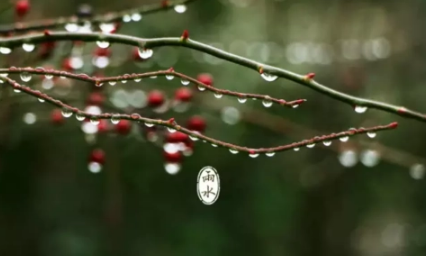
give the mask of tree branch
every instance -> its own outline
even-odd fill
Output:
[[[73,114],[76,114],[82,121],[86,118],[90,119],[93,122],[98,122],[99,119],[125,119],[133,121],[143,122],[148,126],[158,125],[169,128],[169,131],[179,131],[188,135],[194,140],[202,140],[210,143],[215,146],[219,146],[227,148],[233,153],[246,152],[253,158],[258,156],[259,154],[264,153],[268,156],[272,156],[279,151],[286,151],[292,149],[297,150],[301,147],[305,146],[312,148],[317,143],[325,141],[329,141],[343,138],[355,135],[386,130],[394,129],[399,125],[395,122],[385,125],[381,125],[368,128],[351,129],[347,131],[340,132],[322,136],[318,136],[311,139],[280,146],[267,148],[251,148],[235,145],[211,138],[199,133],[192,131],[181,126],[172,118],[168,120],[154,119],[143,117],[138,114],[133,114],[129,115],[125,114],[115,114],[107,113],[98,115],[94,115],[84,112],[79,109],[66,104],[47,95],[29,88],[21,85],[15,81],[7,77],[0,77],[1,81],[5,82],[15,90],[21,91],[27,94],[31,95],[58,107],[62,108],[65,116],[69,117]]]
[[[217,88],[203,83],[194,78],[188,76],[181,73],[175,72],[173,68],[166,70],[157,71],[138,74],[129,74],[117,76],[99,78],[90,76],[86,74],[75,74],[63,71],[50,69],[36,68],[26,67],[28,68],[15,67],[11,67],[7,69],[0,69],[0,74],[7,74],[16,73],[21,74],[26,73],[30,74],[45,75],[58,76],[93,83],[97,86],[101,86],[105,83],[110,82],[117,82],[130,80],[134,80],[138,81],[143,78],[155,76],[166,76],[170,75],[174,77],[178,77],[182,79],[183,83],[192,83],[205,90],[213,92],[216,96],[226,95],[239,98],[240,99],[247,99],[247,98],[263,100],[264,103],[277,103],[277,104],[293,108],[297,107],[302,103],[306,101],[305,99],[300,99],[292,101],[286,101],[283,99],[274,98],[266,95],[236,92]]]
[[[205,44],[186,38],[157,38],[147,39],[130,36],[115,34],[91,33],[46,32],[41,34],[26,35],[0,39],[0,48],[14,48],[23,44],[35,44],[48,41],[53,41],[76,40],[89,42],[98,41],[106,41],[110,43],[118,43],[136,46],[147,49],[150,49],[163,46],[177,46],[189,48],[212,55],[214,56],[257,71],[267,77],[267,80],[274,80],[274,76],[284,78],[305,86],[332,98],[348,104],[354,107],[371,108],[380,110],[407,118],[426,122],[425,114],[387,103],[357,97],[332,89],[314,81],[312,73],[307,75],[300,75],[277,67],[271,66],[221,50]]]
[[[190,3],[197,1],[195,0],[164,0],[159,3],[157,3],[141,6],[142,7],[116,12],[111,12],[101,15],[97,15],[92,18],[79,18],[75,16],[67,17],[63,17],[55,19],[42,20],[23,23],[18,23],[7,25],[0,25],[0,34],[5,34],[7,35],[12,32],[19,33],[31,31],[37,31],[62,27],[67,24],[83,24],[88,22],[94,25],[98,25],[104,23],[108,23],[121,22],[126,15],[131,15],[136,14],[145,15],[167,10],[171,9],[178,5],[186,5]]]

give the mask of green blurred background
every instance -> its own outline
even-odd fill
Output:
[[[401,126],[397,130],[381,132],[373,140],[364,135],[354,137],[344,143],[335,141],[332,146],[279,153],[271,158],[263,156],[253,159],[242,153],[233,156],[229,151],[200,142],[195,143],[193,156],[184,158],[179,174],[171,175],[165,171],[162,144],[147,141],[138,127],[128,136],[100,135],[88,140],[74,116],[59,128],[50,122],[52,107],[28,96],[2,89],[0,106],[0,256],[81,256],[244,255],[375,256],[424,255],[426,248],[426,197],[424,175],[425,124],[373,110],[358,115],[351,107],[289,81],[281,79],[267,83],[255,72],[190,49],[167,47],[155,49],[153,57],[144,63],[130,60],[132,47],[113,44],[110,65],[102,70],[105,75],[147,72],[173,67],[178,71],[194,77],[201,73],[212,74],[215,87],[237,91],[266,94],[288,100],[306,98],[308,102],[296,109],[278,107],[264,108],[258,100],[241,104],[234,98],[216,99],[210,92],[198,93],[188,111],[181,113],[170,110],[162,115],[142,107],[145,93],[156,88],[164,91],[172,98],[175,90],[181,85],[177,78],[169,82],[163,78],[103,87],[108,99],[104,111],[136,112],[149,116],[163,118],[175,117],[178,122],[183,122],[193,115],[202,115],[207,123],[206,135],[232,143],[252,147],[270,147],[356,127],[365,127],[398,121]],[[170,11],[144,16],[141,21],[123,24],[118,33],[142,37],[179,37],[184,29],[189,29],[191,38],[237,54],[303,74],[315,71],[317,80],[331,87],[349,94],[388,102],[425,112],[424,99],[426,95],[424,64],[426,38],[423,32],[425,22],[426,0],[395,1],[319,0],[199,0],[187,6],[185,14]],[[27,21],[74,15],[82,4],[91,4],[94,13],[122,10],[156,2],[143,0],[77,1],[34,0]],[[214,166],[221,176],[221,195],[214,205],[206,206],[201,203],[195,190],[197,172],[204,166]],[[38,61],[35,53],[14,52],[12,58],[1,56],[2,66],[60,66],[60,59],[73,51],[65,42],[50,60]],[[90,89],[86,83],[70,81],[65,90],[47,92],[83,109]],[[100,174],[88,171],[88,156],[93,148],[103,148],[107,160]],[[94,70],[91,61],[94,43],[87,43],[83,48],[84,65],[78,72],[90,73]],[[0,23],[13,23],[13,9],[1,14]],[[34,79],[27,85],[41,88],[40,80]],[[5,7],[9,4],[4,0],[0,5]]]

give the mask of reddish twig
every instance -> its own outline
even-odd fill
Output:
[[[272,81],[279,77],[287,79],[312,89],[318,92],[340,101],[351,105],[359,113],[365,112],[367,108],[371,108],[380,110],[407,118],[419,120],[426,123],[426,115],[422,113],[411,110],[404,107],[358,97],[343,93],[323,85],[314,80],[314,74],[300,75],[281,68],[271,66],[246,58],[236,55],[190,39],[182,40],[180,37],[176,38],[157,38],[147,39],[124,35],[115,34],[93,33],[48,32],[48,33],[26,35],[0,39],[0,53],[9,53],[11,48],[21,46],[24,44],[34,44],[51,41],[69,41],[76,40],[90,42],[96,41],[101,42],[116,43],[137,46],[143,49],[148,49],[165,46],[176,46],[190,48],[237,64],[258,71],[263,78],[268,81]]]
[[[0,25],[0,34],[20,33],[31,31],[37,31],[62,27],[68,24],[80,24],[89,23],[93,25],[106,24],[108,23],[133,21],[131,15],[139,14],[141,19],[143,14],[144,15],[155,13],[162,11],[168,10],[180,5],[186,5],[197,0],[163,0],[153,4],[145,5],[140,7],[117,12],[111,12],[101,15],[97,15],[92,18],[79,18],[75,16],[44,20],[21,23],[17,23],[8,25]]]
[[[226,95],[239,98],[241,101],[249,98],[263,100],[265,106],[269,107],[272,103],[276,103],[280,105],[295,108],[307,100],[301,99],[290,101],[286,101],[283,99],[274,98],[266,95],[236,92],[217,88],[203,83],[194,78],[188,76],[177,72],[172,69],[151,72],[136,74],[128,74],[119,76],[107,77],[93,77],[86,74],[75,74],[58,70],[38,68],[31,68],[11,67],[7,69],[0,69],[0,74],[17,73],[21,74],[25,73],[41,75],[47,75],[65,77],[76,80],[94,83],[97,86],[101,86],[105,83],[110,82],[117,82],[131,80],[140,81],[142,78],[158,76],[170,76],[182,78],[182,83],[186,85],[190,83],[197,85],[200,90],[205,90],[213,92],[219,99],[222,95]]]
[[[275,152],[288,150],[292,149],[297,150],[301,147],[305,146],[309,148],[313,147],[317,143],[326,141],[330,141],[338,139],[344,140],[348,137],[353,135],[392,129],[396,128],[398,124],[394,122],[387,125],[383,125],[366,128],[352,129],[345,131],[322,136],[318,136],[311,139],[280,146],[267,148],[250,148],[236,145],[217,140],[196,132],[190,130],[181,126],[172,118],[168,120],[154,119],[143,117],[138,114],[133,114],[129,115],[125,114],[114,114],[108,113],[97,115],[93,115],[80,110],[80,109],[73,107],[40,92],[21,85],[15,81],[7,77],[0,77],[0,80],[4,81],[14,89],[36,97],[42,101],[48,102],[63,109],[64,116],[69,117],[74,113],[79,121],[87,118],[96,123],[101,119],[113,119],[117,120],[121,119],[125,119],[133,121],[143,122],[148,126],[157,125],[167,127],[170,132],[179,131],[188,135],[194,140],[202,140],[210,143],[214,146],[221,146],[229,149],[231,153],[246,152],[253,158],[258,156],[259,154],[264,153],[268,156],[273,156]]]

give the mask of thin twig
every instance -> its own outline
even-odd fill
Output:
[[[325,141],[330,141],[359,134],[394,129],[399,125],[395,122],[385,125],[381,125],[368,128],[351,129],[347,131],[320,136],[298,142],[280,146],[267,148],[250,148],[236,145],[217,140],[196,132],[190,130],[181,126],[172,118],[168,120],[154,119],[143,117],[136,113],[131,115],[123,114],[116,114],[108,113],[97,115],[93,115],[85,112],[79,109],[66,104],[45,94],[21,85],[15,81],[7,77],[0,77],[0,80],[11,86],[15,90],[20,91],[33,96],[44,102],[48,102],[58,107],[62,108],[65,115],[69,117],[74,114],[81,120],[87,118],[96,123],[100,119],[114,119],[118,120],[123,119],[140,122],[144,122],[147,126],[151,126],[155,125],[167,127],[172,132],[179,131],[188,135],[194,140],[202,140],[210,143],[214,146],[219,146],[227,148],[233,153],[246,152],[252,157],[257,157],[260,153],[264,153],[268,156],[272,156],[275,152],[282,151],[286,151],[292,149],[298,149],[303,146],[312,147],[317,143]]]
[[[0,25],[0,34],[8,34],[12,32],[17,33],[32,31],[37,31],[62,27],[67,24],[80,24],[89,23],[94,25],[98,25],[103,23],[107,24],[108,23],[121,22],[126,15],[133,15],[135,14],[146,15],[163,11],[171,9],[178,5],[186,5],[190,3],[197,1],[195,0],[164,0],[162,1],[157,1],[157,3],[146,5],[140,7],[117,12],[111,12],[101,15],[97,15],[92,18],[79,18],[75,16],[67,17],[62,17],[54,19],[43,20],[37,21],[33,21],[22,23],[18,23],[6,25]]]
[[[407,118],[426,122],[425,114],[408,109],[404,107],[349,95],[327,87],[315,81],[312,73],[307,75],[301,75],[276,67],[271,66],[227,52],[193,40],[178,38],[157,38],[147,39],[124,35],[114,34],[92,33],[47,32],[49,33],[18,36],[0,39],[0,47],[12,48],[20,46],[25,43],[28,44],[35,44],[48,41],[53,41],[76,40],[89,42],[98,41],[106,41],[112,43],[118,43],[136,46],[143,48],[150,49],[163,46],[177,46],[189,48],[215,56],[254,70],[265,75],[281,77],[305,86],[337,100],[349,104],[354,107],[360,107],[371,108],[380,110]]]
[[[21,74],[25,73],[41,75],[49,75],[58,77],[66,77],[72,79],[93,83],[97,86],[101,86],[105,83],[110,82],[116,82],[132,80],[139,82],[142,78],[160,76],[168,76],[179,77],[187,85],[190,83],[197,85],[199,89],[214,92],[219,98],[222,95],[226,95],[239,98],[240,99],[258,99],[262,100],[266,103],[276,103],[284,106],[296,108],[302,103],[306,101],[305,99],[301,99],[290,101],[286,101],[283,99],[274,98],[267,95],[236,92],[222,89],[219,89],[201,82],[196,79],[181,73],[176,72],[173,68],[158,71],[135,74],[127,74],[118,76],[106,77],[93,77],[86,74],[76,74],[58,70],[39,68],[33,68],[29,67],[25,68],[19,67],[11,67],[7,69],[0,69],[0,74],[7,74],[16,73]]]

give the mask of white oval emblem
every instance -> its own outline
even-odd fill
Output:
[[[220,181],[218,173],[215,168],[211,167],[212,166],[208,166],[201,169],[198,175],[197,180],[197,193],[200,200],[206,205],[210,205],[214,204],[217,200],[219,196],[220,192]]]

